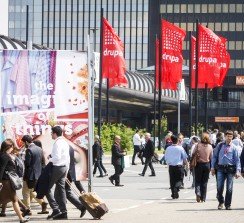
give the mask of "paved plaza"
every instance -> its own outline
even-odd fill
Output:
[[[141,163],[125,170],[121,178],[121,183],[125,185],[124,187],[115,187],[109,182],[108,178],[93,178],[93,189],[98,195],[104,199],[109,209],[109,213],[104,216],[100,222],[112,223],[134,223],[138,222],[143,223],[188,223],[192,222],[203,223],[207,222],[210,223],[244,223],[244,179],[240,178],[234,181],[234,191],[232,205],[233,210],[229,211],[223,210],[217,210],[216,189],[215,178],[211,176],[208,187],[207,199],[205,203],[196,203],[195,198],[194,190],[190,189],[192,177],[185,177],[185,189],[180,191],[180,198],[177,200],[172,200],[170,196],[168,171],[167,167],[159,164],[155,164],[156,177],[149,177],[149,169],[144,178],[138,175],[142,170]],[[92,216],[88,213],[81,219],[79,217],[80,213],[69,203],[68,206],[68,214],[69,220],[63,221],[55,221],[51,220],[50,222],[91,222]],[[30,222],[47,222],[46,215],[36,215],[40,208],[36,203],[33,203],[33,215]],[[7,217],[0,219],[0,222],[18,222],[17,218],[11,207],[7,212]],[[105,166],[110,174],[114,172],[112,167],[109,163],[109,158],[107,157]],[[99,222],[98,220],[93,220],[92,222]],[[86,181],[83,186],[87,186]]]

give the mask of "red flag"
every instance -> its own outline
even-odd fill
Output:
[[[219,86],[223,86],[223,83],[225,78],[230,65],[230,56],[228,52],[227,53],[226,45],[227,39],[226,39],[222,37],[220,37],[221,41],[220,50],[220,56],[221,60],[220,67],[220,71]]]
[[[198,52],[199,57],[198,64],[198,79],[199,85],[205,85],[205,82],[210,87],[219,85],[220,73],[220,62],[221,60],[220,55],[220,51],[221,39],[211,30],[199,24],[198,26],[199,34],[198,39],[199,43]]]
[[[185,39],[186,32],[182,29],[165,20],[162,20],[162,31],[161,29],[162,35],[161,33],[162,39],[162,57],[161,61],[162,69],[162,88],[176,90],[177,88],[177,83],[181,82],[182,76],[182,65],[183,63],[182,48],[184,37]]]
[[[104,17],[103,19],[103,48],[102,57],[103,55],[102,62],[102,77],[104,78],[108,78],[109,80],[109,86],[110,88],[116,85],[127,84],[127,80],[125,75],[126,69],[126,65],[123,52],[124,48],[123,44],[118,35],[117,35],[112,27]]]
[[[191,86],[194,90],[195,86],[195,82],[196,68],[196,49],[195,51],[196,47],[196,38],[193,36],[191,36],[191,59],[190,57],[191,63],[191,70],[192,74],[191,81]],[[199,83],[199,82],[198,80],[198,84],[197,88],[205,88],[205,84]]]

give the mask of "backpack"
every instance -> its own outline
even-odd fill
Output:
[[[17,174],[20,178],[24,176],[24,164],[22,160],[18,157],[16,155],[15,162],[16,168],[16,172]]]

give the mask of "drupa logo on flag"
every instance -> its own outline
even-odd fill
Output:
[[[162,72],[162,80],[163,88],[166,89],[170,89],[174,90],[177,89],[177,83],[181,82],[182,76],[182,66],[183,62],[182,49],[183,41],[185,37],[186,34],[184,30],[180,28],[165,20],[162,20],[162,28],[161,32],[162,40],[162,50],[161,54],[162,56],[161,60]]]
[[[126,68],[124,56],[123,51],[124,51],[124,47],[122,42],[119,37],[115,32],[113,28],[104,17],[103,19],[103,48],[102,57],[103,55],[102,62],[102,77],[104,78],[108,78],[109,80],[109,87],[112,87],[119,84],[127,84],[127,80],[125,76]]]

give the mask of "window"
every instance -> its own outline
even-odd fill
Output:
[[[230,4],[229,9],[230,14],[231,13],[235,13],[235,4]]]
[[[195,4],[195,13],[200,13],[200,4]]]
[[[217,13],[221,13],[222,12],[221,9],[221,4],[215,4],[215,12]]]
[[[181,4],[181,8],[180,12],[182,13],[186,13],[186,9],[187,5],[185,4]]]
[[[167,13],[173,13],[173,5],[172,4],[168,4],[167,7]]]
[[[210,13],[214,13],[215,11],[215,5],[213,4],[209,4],[208,7],[208,12]]]
[[[194,5],[192,4],[188,4],[188,8],[187,12],[189,13],[193,13],[194,11]]]
[[[242,13],[243,12],[242,7],[243,9],[243,5],[241,4],[236,4],[236,12],[238,13]]]
[[[202,13],[207,13],[208,11],[208,5],[206,4],[202,4]]]

